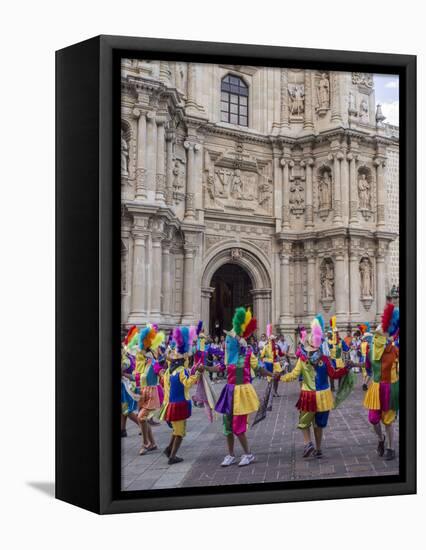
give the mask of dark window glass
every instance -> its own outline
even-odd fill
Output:
[[[248,127],[248,87],[246,84],[240,77],[232,75],[227,75],[222,79],[221,86],[221,121]]]

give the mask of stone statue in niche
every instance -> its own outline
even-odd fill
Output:
[[[304,84],[291,84],[288,89],[290,100],[290,114],[294,116],[298,116],[304,114],[304,101],[305,97],[304,90]]]
[[[330,100],[330,86],[328,76],[326,73],[322,73],[321,77],[318,83],[317,89],[319,105],[319,110],[325,110],[329,108]]]
[[[304,188],[301,180],[297,178],[293,182],[290,187],[290,197],[289,202],[291,206],[291,212],[297,216],[301,215],[305,211],[304,198]]]
[[[370,260],[367,258],[363,258],[360,263],[359,269],[360,269],[361,292],[361,296],[368,298],[372,297],[372,270]]]
[[[361,122],[366,123],[368,123],[369,119],[369,115],[368,104],[366,99],[362,99],[360,103],[359,111],[359,115]]]
[[[231,196],[235,199],[242,199],[243,197],[243,182],[241,177],[241,173],[239,169],[236,169],[234,175],[232,182],[231,192]]]
[[[358,182],[358,186],[359,204],[361,210],[371,210],[371,187],[369,182],[365,173],[361,173]]]
[[[331,186],[332,182],[329,170],[325,170],[322,174],[319,179],[319,209],[329,209],[331,206]]]
[[[129,150],[128,144],[124,136],[124,133],[122,129],[121,131],[121,172],[122,176],[126,176],[126,178],[129,174],[128,170]]]
[[[348,100],[348,111],[349,115],[353,116],[357,116],[358,113],[357,112],[356,106],[355,95],[354,95],[351,90],[349,93]]]
[[[321,298],[327,300],[334,300],[334,267],[332,261],[328,259],[323,261],[321,268],[320,274],[321,294]]]
[[[180,167],[180,162],[176,159],[172,170],[173,178],[173,189],[175,192],[179,192],[183,189],[184,185],[184,184]]]

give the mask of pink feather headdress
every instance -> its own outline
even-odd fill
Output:
[[[314,319],[311,324],[311,339],[313,346],[318,347],[316,348],[320,347],[323,339],[323,330],[321,324],[317,318],[314,318]]]

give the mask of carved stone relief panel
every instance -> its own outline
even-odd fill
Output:
[[[262,215],[272,215],[273,209],[273,187],[270,163],[259,160],[243,152],[240,145],[236,150],[228,150],[221,154],[213,151],[206,151],[204,163],[204,208],[225,211],[244,210],[248,212],[256,212]]]

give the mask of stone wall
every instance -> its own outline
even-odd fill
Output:
[[[326,318],[336,313],[341,328],[360,321],[374,321],[380,316],[390,286],[398,281],[398,135],[375,114],[374,90],[371,75],[360,73],[318,72],[305,70],[131,60],[124,60],[122,69],[122,319],[124,324],[154,322],[168,328],[177,323],[194,323],[202,316],[207,323],[211,292],[211,278],[223,263],[237,263],[248,273],[253,285],[253,304],[262,331],[269,321],[278,329],[291,334],[297,325],[307,324],[315,313],[322,312]],[[248,90],[248,127],[221,121],[221,80],[228,75],[240,78]]]

